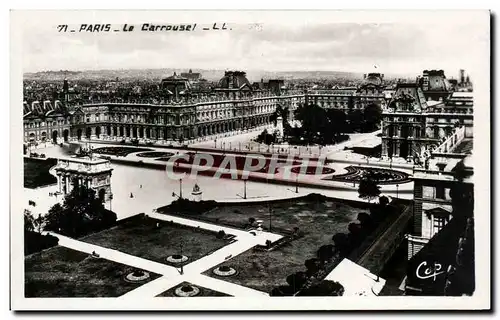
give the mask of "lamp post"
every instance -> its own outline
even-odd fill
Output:
[[[179,179],[180,186],[178,187],[180,188],[179,191],[179,198],[182,199],[182,179],[183,178]]]
[[[247,180],[246,179],[242,181],[244,181],[244,194],[243,198],[246,199],[247,198],[247,194],[246,185]]]
[[[396,197],[399,198],[399,184],[396,184],[397,192],[396,193]]]

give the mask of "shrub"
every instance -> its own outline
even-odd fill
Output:
[[[296,293],[295,292],[291,287],[287,285],[283,285],[283,286],[276,287],[271,290],[270,295],[271,296],[292,296]]]
[[[296,292],[302,288],[307,281],[307,276],[305,272],[301,271],[289,275],[286,279],[286,281],[289,285]]]
[[[389,198],[385,196],[381,196],[380,198],[379,196],[379,203],[380,205],[385,206],[389,204]]]
[[[322,262],[330,260],[333,256],[334,245],[323,245],[318,249],[317,254],[318,259]]]
[[[310,276],[314,275],[318,272],[320,268],[320,264],[318,259],[314,258],[312,258],[305,261],[305,266],[307,270],[307,274]]]
[[[325,280],[320,283],[316,285],[302,291],[299,295],[302,296],[342,296],[345,290],[343,286],[338,282],[327,280]]]
[[[248,221],[249,221],[250,226],[251,226],[255,223],[256,219],[252,217],[250,217]]]
[[[336,233],[332,238],[333,242],[334,240],[334,245],[337,250],[342,253],[348,251],[350,246],[349,241],[347,234],[343,233]]]
[[[222,230],[220,230],[217,234],[217,238],[219,239],[223,239],[225,236],[226,235],[224,231]]]
[[[373,222],[371,217],[368,213],[364,212],[359,212],[361,213],[358,213],[357,219],[360,223],[362,228],[370,230],[373,226]]]

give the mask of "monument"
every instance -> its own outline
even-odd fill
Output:
[[[108,160],[91,157],[73,158],[64,158],[58,159],[58,163],[54,169],[57,175],[58,181],[59,192],[63,194],[67,194],[75,187],[82,185],[94,190],[103,203],[105,203],[111,200],[111,181],[112,169]]]

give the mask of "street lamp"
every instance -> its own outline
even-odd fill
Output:
[[[172,197],[178,196],[180,200],[181,198],[182,200],[182,179],[183,178],[179,179],[179,195],[178,195],[174,192],[176,191],[172,192]]]
[[[397,192],[396,193],[396,197],[399,198],[399,184],[396,184]]]
[[[180,186],[178,187],[180,188],[179,191],[179,198],[182,199],[182,179],[183,178],[179,179]]]
[[[247,185],[246,184],[247,180],[246,179],[242,181],[244,181],[244,197],[242,198],[246,199],[247,197],[247,192],[246,187]]]

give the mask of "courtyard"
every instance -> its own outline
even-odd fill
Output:
[[[177,267],[182,266],[197,260],[202,257],[223,247],[232,240],[226,239],[221,239],[217,237],[217,233],[206,230],[193,228],[173,223],[147,218],[140,218],[122,222],[117,226],[107,230],[87,236],[79,240],[106,248],[112,249],[152,261]]]
[[[135,283],[126,281],[126,276],[138,270],[132,267],[100,258],[92,257],[90,254],[58,246],[53,248],[37,253],[25,257],[25,297],[118,297],[160,276],[149,272],[149,279]]]

